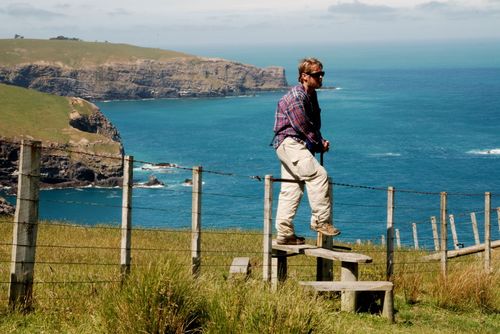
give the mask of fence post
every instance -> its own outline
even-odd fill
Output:
[[[266,175],[265,178],[264,205],[264,217],[263,244],[263,280],[267,282],[271,282],[272,266],[272,218],[273,184],[272,175]]]
[[[415,250],[418,250],[419,248],[418,236],[417,231],[417,227],[416,223],[412,223],[413,235],[414,242],[414,246]]]
[[[452,234],[454,249],[459,249],[458,242],[458,238],[456,230],[456,227],[453,214],[450,214],[449,216],[450,226]]]
[[[485,248],[484,253],[485,251],[484,262],[484,268],[487,273],[492,273],[491,260],[491,193],[486,191],[485,196],[485,230],[484,234]]]
[[[122,194],[122,210],[121,233],[121,270],[122,280],[130,273],[131,253],[131,236],[132,218],[131,214],[132,206],[133,173],[133,156],[125,156],[124,159],[123,175]]]
[[[400,249],[401,247],[400,233],[399,229],[395,229],[395,234],[396,238],[397,248]]]
[[[41,146],[41,142],[23,140],[21,144],[18,171],[18,187],[14,222],[10,278],[9,293],[9,305],[14,309],[19,303],[22,308],[27,310],[31,308],[33,285],[38,219],[39,201],[39,189]]]
[[[447,192],[441,192],[440,197],[440,208],[441,230],[441,248],[440,246],[441,254],[441,273],[445,278],[447,274]]]
[[[191,240],[192,274],[194,277],[198,276],[200,272],[201,260],[201,230],[202,188],[202,166],[195,166],[192,170],[192,233]]]
[[[498,223],[499,233],[500,231],[500,207],[499,207],[495,210],[497,210],[497,217]]]
[[[316,270],[317,281],[333,281],[333,261],[331,260],[325,259],[318,257],[316,261],[317,261],[317,272]],[[317,233],[317,247],[333,250],[333,237],[324,235],[321,233]],[[333,184],[331,178],[329,178],[329,192],[331,207],[331,219],[333,225],[333,206],[334,202],[333,199]]]
[[[475,243],[477,245],[481,244],[480,243],[480,239],[478,230],[478,226],[475,212],[472,212],[470,213],[473,232]]]
[[[432,215],[431,220],[432,229],[433,237],[435,251],[439,251],[439,238],[437,225],[436,218],[437,217],[433,216]]]
[[[388,281],[392,280],[393,271],[394,255],[394,189],[391,185],[387,191],[387,227],[386,234],[387,232],[386,245],[386,276]]]

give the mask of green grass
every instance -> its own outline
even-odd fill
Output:
[[[260,232],[222,231],[204,231],[202,235],[202,262],[201,275],[197,280],[191,277],[190,231],[179,230],[135,229],[132,234],[132,265],[130,277],[121,285],[119,264],[120,229],[109,226],[84,227],[66,223],[40,222],[38,232],[37,264],[35,268],[34,311],[26,314],[9,311],[7,304],[8,284],[0,283],[0,333],[181,333],[185,332],[222,333],[430,333],[497,333],[500,328],[500,275],[498,271],[498,252],[493,254],[495,273],[489,276],[481,272],[482,263],[476,255],[465,260],[451,262],[449,279],[443,281],[439,276],[439,264],[412,264],[420,261],[423,253],[405,249],[397,253],[397,260],[408,264],[396,266],[395,297],[396,323],[392,325],[378,315],[363,313],[353,314],[341,312],[338,294],[316,294],[299,287],[297,280],[314,278],[316,260],[301,256],[289,258],[290,279],[274,293],[262,280],[261,236]],[[362,279],[384,277],[384,249],[375,245],[352,245],[357,251],[373,256],[374,263],[359,266]],[[12,232],[13,226],[10,219],[0,219],[0,282],[8,282]],[[228,269],[234,256],[250,256],[253,271],[247,280],[240,277],[228,278]],[[337,265],[335,275],[337,280],[339,276]]]
[[[173,58],[180,57],[194,57],[183,53],[155,48],[147,48],[124,44],[62,40],[15,39],[0,39],[0,64],[4,66],[12,66],[27,63],[36,63],[57,64],[74,68],[99,65],[115,62],[134,62],[140,59],[144,59],[162,61],[167,61]]]
[[[84,115],[90,114],[94,107],[88,102],[84,100],[58,96],[39,92],[34,90],[4,84],[0,84],[0,136],[12,139],[19,139],[23,138],[39,140],[45,143],[57,143],[61,144],[76,143],[82,140],[87,141],[95,153],[110,153],[119,154],[119,144],[94,133],[83,132],[74,128],[69,125],[71,111],[75,110]]]

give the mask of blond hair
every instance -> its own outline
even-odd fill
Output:
[[[298,80],[301,84],[302,83],[301,78],[303,73],[310,73],[313,66],[314,65],[318,65],[322,70],[323,68],[322,62],[317,59],[312,57],[308,57],[310,58],[305,58],[300,61],[298,68]]]

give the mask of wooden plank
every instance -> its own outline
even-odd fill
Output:
[[[310,256],[319,257],[332,260],[344,262],[355,263],[372,263],[372,258],[366,255],[357,253],[352,253],[336,251],[324,249],[317,248],[315,249],[303,249],[305,255]]]
[[[475,244],[478,245],[480,244],[480,239],[479,234],[477,221],[475,212],[471,212],[473,213],[470,213],[471,221],[472,225]]]
[[[388,291],[393,289],[393,283],[389,281],[340,281],[330,282],[308,281],[302,281],[298,283],[304,286],[308,286],[313,288],[318,291]]]
[[[248,257],[238,257],[234,258],[230,267],[229,273],[230,275],[239,274],[243,274],[247,275],[249,274],[250,264],[250,258]]]
[[[485,248],[485,244],[479,244],[481,245],[476,245],[463,248],[456,250],[448,251],[448,258],[460,257],[461,256],[468,255],[476,253],[483,252]],[[433,253],[435,254],[428,255],[423,257],[424,260],[428,260],[431,261],[436,260],[440,260],[441,258],[441,254],[439,253]],[[496,240],[496,241],[491,242],[491,248],[496,248],[500,247],[500,240]]]
[[[289,253],[304,254],[304,249],[313,249],[317,248],[317,246],[308,244],[300,245],[278,245],[276,240],[272,240],[272,249],[288,252]]]

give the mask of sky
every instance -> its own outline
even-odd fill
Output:
[[[377,42],[473,39],[500,39],[500,0],[348,0],[126,0],[40,0],[34,1],[0,0],[0,38],[13,38],[15,34],[30,38],[46,39],[60,35],[79,38],[88,41],[104,41],[133,44],[142,46],[176,48],[193,45],[231,45],[335,43]]]

